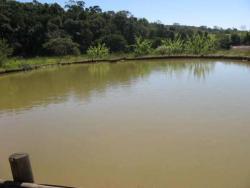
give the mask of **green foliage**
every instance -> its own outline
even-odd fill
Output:
[[[160,55],[171,55],[170,51],[168,46],[162,45],[158,47],[157,47],[154,52],[155,54]]]
[[[155,51],[156,54],[165,55],[171,55],[180,54],[184,52],[184,42],[178,35],[175,39],[171,40],[172,39],[162,40],[162,45],[158,47]]]
[[[186,53],[193,54],[207,54],[214,51],[216,47],[216,42],[213,36],[207,36],[203,34],[194,34],[193,36],[189,37],[185,44],[185,49]]]
[[[0,67],[2,67],[7,59],[7,57],[11,55],[12,51],[12,50],[7,43],[6,40],[0,40]]]
[[[186,53],[189,54],[206,54],[215,50],[216,44],[214,37],[210,36],[205,35],[207,34],[201,33],[197,33],[192,36],[188,37],[187,38],[186,40],[182,39],[181,35],[177,35],[173,40],[170,39],[162,41],[162,45],[158,47],[155,51],[156,54],[165,55],[173,55]]]
[[[151,39],[152,41],[152,48],[155,49],[159,47],[160,45],[161,47],[162,41],[163,39],[159,37],[158,37]]]
[[[136,44],[134,46],[134,52],[136,56],[148,55],[149,54],[152,52],[152,45],[151,41],[147,40],[148,39],[143,39],[139,37],[137,38],[136,39]]]
[[[88,59],[86,55],[73,56],[73,55],[71,56],[62,56],[44,57],[40,57],[26,58],[18,57],[12,58],[8,58],[5,64],[4,65],[4,69],[25,68],[27,68],[40,65],[55,64],[62,63],[66,63],[80,61],[84,61]]]
[[[246,45],[250,45],[250,32],[246,33],[246,34],[243,39],[243,44]]]
[[[182,42],[187,43],[191,46],[193,45],[189,38],[199,32],[200,40],[207,40],[207,36],[216,36],[217,42],[217,47],[223,49],[229,49],[231,45],[250,45],[250,33],[233,29],[208,28],[204,26],[198,27],[179,25],[181,24],[165,25],[159,22],[150,23],[148,20],[136,18],[129,11],[121,11],[117,12],[111,11],[104,11],[98,6],[86,7],[85,1],[70,0],[65,9],[56,3],[49,4],[36,1],[26,3],[12,0],[7,1],[3,0],[4,6],[0,12],[0,38],[6,38],[13,50],[13,54],[16,56],[28,57],[32,56],[51,55],[78,54],[80,50],[85,53],[90,46],[96,43],[105,43],[111,52],[132,52],[134,49],[137,55],[145,55],[151,52],[151,46],[158,49],[158,53],[170,54],[184,53],[179,51],[178,42],[175,36],[178,33]],[[162,46],[161,40],[166,40],[170,44]],[[198,37],[196,37],[197,40],[195,46],[199,46]],[[136,36],[141,36],[140,41],[136,40]],[[196,50],[192,50],[196,53],[204,53]],[[208,51],[204,49],[200,51]]]
[[[222,49],[226,49],[226,50],[230,49],[231,44],[231,40],[229,35],[225,34],[220,34],[216,36],[217,48]]]
[[[109,49],[105,46],[107,45],[103,44],[100,43],[96,46],[91,46],[87,51],[87,56],[92,59],[103,58],[108,56],[109,54]]]
[[[49,52],[50,55],[56,55],[60,56],[67,55],[79,55],[80,53],[79,49],[79,45],[71,40],[70,38],[54,38],[56,39],[51,39],[43,45],[44,49]]]
[[[241,43],[241,37],[236,33],[235,33],[231,35],[231,44],[234,45],[240,45]]]
[[[118,34],[110,34],[112,35],[107,35],[103,37],[99,40],[101,42],[99,43],[104,43],[110,50],[112,52],[119,52],[126,51],[127,46],[127,42],[123,36]]]

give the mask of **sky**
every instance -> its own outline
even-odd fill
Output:
[[[190,25],[199,26],[204,25],[209,27],[218,26],[225,28],[234,28],[243,29],[245,25],[247,29],[250,30],[250,0],[85,0],[87,6],[99,5],[104,11],[112,10],[116,11],[123,10],[127,10],[131,12],[135,16],[141,18],[146,18],[152,22],[156,21],[160,21],[165,24],[179,23],[183,25]],[[44,3],[52,3],[56,2],[63,6],[67,0],[38,0],[39,2]],[[24,2],[28,2],[31,0],[19,0]]]

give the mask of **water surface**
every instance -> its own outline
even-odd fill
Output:
[[[123,62],[115,64],[107,64],[79,65],[53,68],[4,76],[0,76],[0,177],[4,179],[10,179],[11,175],[7,158],[12,153],[22,151],[28,152],[31,157],[36,182],[94,188],[164,188],[168,187],[185,188],[250,188],[250,64],[239,62],[208,60],[162,60],[159,61]]]

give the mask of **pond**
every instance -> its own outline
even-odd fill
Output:
[[[11,174],[8,162],[8,156],[15,152],[26,152],[30,154],[36,182],[43,183],[95,188],[164,188],[168,187],[181,188],[249,188],[250,184],[250,64],[235,61],[195,60],[169,60],[122,62],[114,64],[104,63],[100,64],[65,66],[3,76],[0,77],[0,178],[5,179],[11,179]]]

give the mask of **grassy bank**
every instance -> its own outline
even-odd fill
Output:
[[[249,56],[250,58],[250,50],[234,49],[230,49],[232,50],[224,50],[218,51],[214,54],[217,55],[233,56]]]
[[[22,58],[18,57],[12,58],[7,59],[3,66],[1,68],[0,66],[0,71],[10,70],[15,69],[20,69],[24,68],[27,69],[38,66],[47,66],[57,64],[69,63],[83,61],[84,61],[92,60],[85,55],[80,55],[78,56],[70,56],[50,57],[42,57],[26,58]],[[133,55],[129,54],[110,54],[106,59],[112,59],[124,57],[130,57]]]
[[[46,57],[24,58],[17,58],[19,57],[9,59],[5,62],[3,67],[0,68],[0,73],[9,72],[17,72],[14,70],[28,70],[48,66],[59,64],[68,64],[76,62],[86,62],[91,61],[93,60],[89,58],[85,55],[81,55],[79,56],[74,56],[52,57]],[[232,57],[230,56],[237,57],[246,57],[250,57],[250,50],[230,49],[232,50],[224,50],[218,51],[214,53],[207,56],[215,56],[215,57],[219,56]],[[123,54],[111,54],[107,57],[103,59],[108,60],[123,58],[134,58],[136,57],[132,54],[125,54],[121,53]],[[145,57],[156,57],[155,53],[147,56]],[[185,55],[180,55],[185,57]],[[162,57],[158,55],[157,55],[157,56]]]

